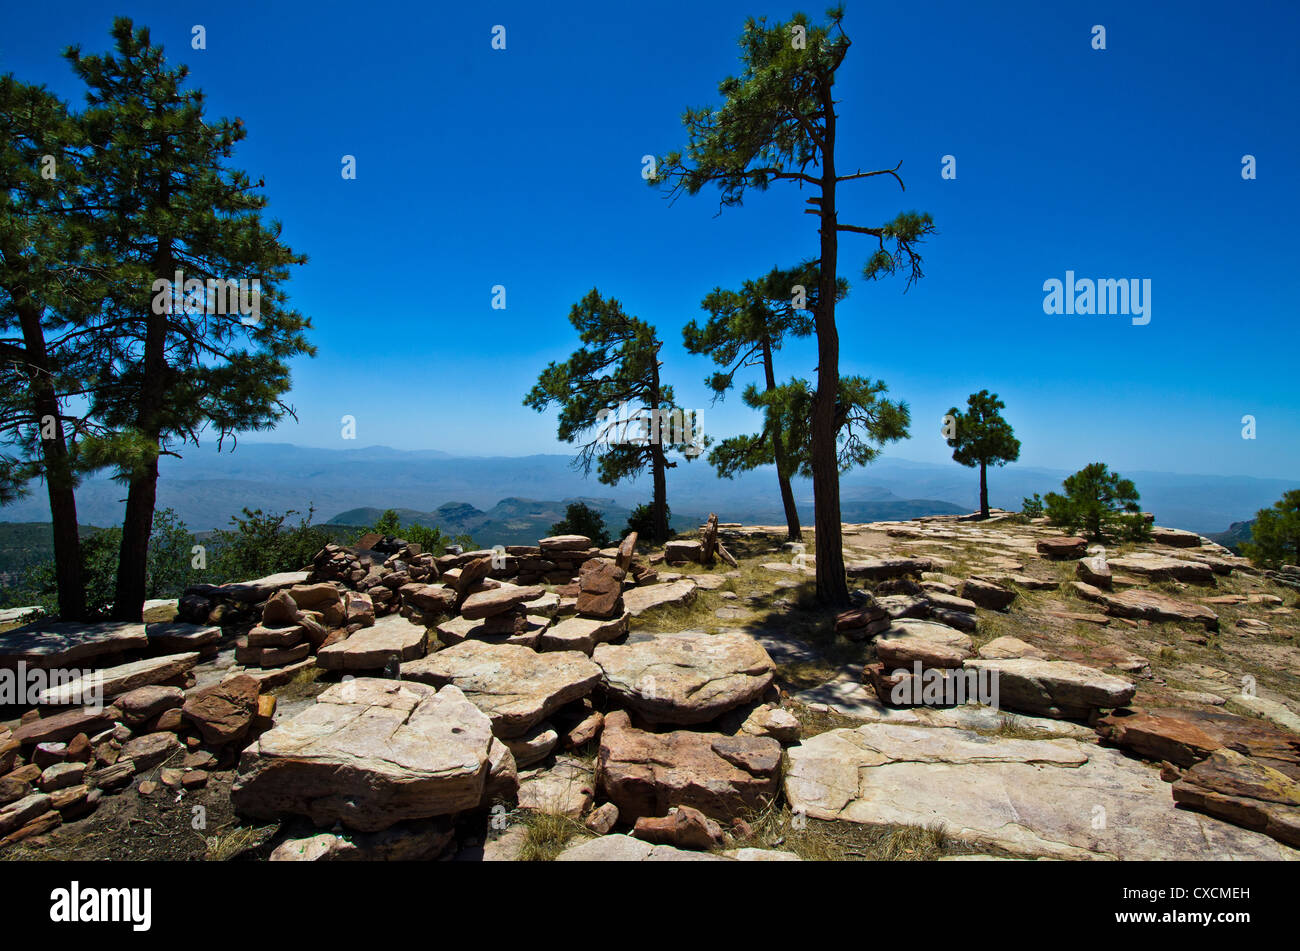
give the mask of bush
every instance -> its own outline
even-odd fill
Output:
[[[1032,497],[1025,497],[1022,501],[1022,505],[1021,514],[1029,518],[1037,518],[1042,516],[1044,512],[1044,504],[1038,493],[1034,493]]]
[[[605,547],[612,543],[602,514],[581,502],[574,502],[567,505],[565,518],[551,526],[550,531],[551,536],[571,534],[589,537],[597,547]]]
[[[285,526],[290,517],[299,514],[294,509],[281,514],[265,514],[260,510],[242,509],[243,517],[231,517],[233,529],[216,531],[214,539],[211,566],[216,584],[249,580],[280,572],[302,570],[325,545],[335,540],[335,531],[322,526],[313,526],[314,506],[310,506],[307,514],[294,526]]]
[[[654,538],[654,515],[653,504],[645,503],[637,506],[630,515],[627,522],[627,532],[635,531],[641,539]],[[665,518],[671,527],[671,508],[665,504]]]
[[[454,536],[445,534],[436,526],[426,526],[418,524],[410,524],[390,534],[396,534],[406,541],[420,545],[421,551],[439,556],[445,554],[448,546],[454,544],[459,545],[466,551],[476,550],[475,542],[469,534],[462,534]]]
[[[1300,564],[1300,489],[1285,492],[1282,498],[1271,507],[1258,511],[1255,522],[1251,529],[1251,540],[1242,542],[1240,546],[1242,553],[1257,565],[1273,568],[1277,568],[1284,564]]]
[[[1137,504],[1139,496],[1133,482],[1109,471],[1104,463],[1093,463],[1065,479],[1063,485],[1066,494],[1048,493],[1045,500],[1045,508],[1048,520],[1070,532],[1081,532],[1091,539],[1101,540],[1107,534],[1123,538],[1134,539],[1145,537],[1149,530]]]
[[[396,510],[389,508],[383,512],[371,528],[374,533],[386,536],[398,536],[401,530],[400,520]]]
[[[146,573],[146,597],[150,599],[177,597],[190,584],[198,580],[197,573],[191,566],[195,538],[172,508],[155,511],[149,546]],[[92,614],[107,614],[115,597],[116,579],[122,536],[121,526],[106,528],[83,536],[81,547],[84,589],[87,608]],[[57,613],[57,584],[54,561],[48,560],[29,569],[22,588],[11,596],[10,600],[24,604],[39,604],[51,615]]]

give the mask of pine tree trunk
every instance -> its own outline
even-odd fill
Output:
[[[777,471],[780,493],[787,523],[787,541],[799,541],[802,537],[801,526],[787,467],[787,458],[783,436],[778,427],[774,425],[770,434]],[[773,391],[776,387],[770,340],[765,336],[762,343],[767,392]]]
[[[59,614],[61,620],[83,620],[86,616],[84,582],[71,459],[67,448],[58,399],[54,386],[39,311],[32,306],[20,305],[18,309],[24,340],[28,376],[38,430],[44,430],[44,420],[48,417],[54,420],[53,437],[41,439],[45,478],[51,513]]]
[[[986,473],[986,463],[980,462],[980,510],[981,518],[986,519],[989,517],[988,493]]]
[[[158,475],[158,464],[156,457],[132,475],[128,491],[112,616],[115,621],[140,621],[146,595],[148,550],[155,504]]]
[[[660,384],[659,367],[656,349],[656,356],[651,369],[651,396],[652,411],[656,414],[655,419],[660,423],[657,437],[651,442],[651,454],[653,486],[654,543],[661,544],[668,540],[670,530],[667,513],[666,490],[666,464],[662,441],[664,437],[663,420],[659,414],[660,406]]]
[[[134,468],[129,481],[112,616],[114,620],[141,621],[144,601],[146,597],[148,549],[156,500],[158,473],[158,459],[155,453],[148,461]],[[137,416],[138,433],[153,446],[161,446],[161,432],[156,409],[162,404],[167,382],[166,350],[167,316],[151,313],[146,316],[146,332],[143,365],[144,371]],[[153,263],[155,274],[171,274],[173,270],[170,240],[162,239]],[[169,195],[165,184],[160,194],[164,205]]]
[[[665,461],[664,453],[661,444],[652,446],[653,501],[655,544],[661,544],[668,539],[670,531],[667,515]]]
[[[837,256],[836,184],[834,159],[835,119],[830,83],[826,82],[821,90],[821,102],[825,115],[820,217],[819,297],[815,317],[818,350],[817,387],[814,399],[811,432],[811,461],[813,470],[817,599],[826,606],[844,607],[850,603],[843,559],[837,450],[836,402],[838,393],[838,335],[835,323]]]

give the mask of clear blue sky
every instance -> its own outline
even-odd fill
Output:
[[[266,190],[290,246],[311,256],[289,286],[295,305],[312,317],[320,356],[295,364],[293,398],[301,420],[259,438],[340,449],[375,444],[479,454],[558,452],[553,419],[522,407],[521,399],[546,361],[564,358],[576,344],[567,309],[594,285],[661,330],[667,378],[715,437],[749,429],[756,423],[737,397],[712,408],[702,382],[711,364],[682,350],[679,331],[707,292],[816,253],[815,219],[802,213],[804,193],[780,185],[719,216],[713,192],[670,204],[641,181],[641,156],[684,146],[683,108],[717,103],[717,82],[738,70],[736,41],[746,14],[785,19],[797,6],[766,3],[503,3],[493,4],[266,2],[230,3],[9,4],[0,15],[0,67],[80,103],[82,93],[59,52],[69,42],[106,50],[112,14],[128,13],[191,70],[215,114],[243,117],[249,132],[237,160]],[[902,165],[906,195],[884,177],[843,186],[841,221],[874,225],[908,208],[932,212],[940,233],[925,248],[927,277],[904,296],[902,281],[867,284],[858,276],[871,239],[843,235],[840,267],[854,288],[839,312],[843,371],[880,377],[914,409],[913,438],[888,450],[902,459],[945,460],[939,417],[980,387],[998,391],[1024,444],[1021,464],[1073,468],[1098,459],[1120,468],[1286,477],[1300,475],[1300,394],[1295,369],[1300,293],[1294,231],[1300,212],[1299,9],[1295,3],[850,2],[845,26],[854,43],[839,80],[841,169]],[[1044,315],[1042,283],[1070,269],[1082,277],[1151,279],[1152,322],[1139,328],[1123,317]],[[777,374],[813,376],[815,353],[810,343],[781,352]],[[357,442],[339,438],[343,414],[357,417]],[[207,51],[190,49],[191,25],[207,27]],[[358,157],[358,180],[341,179],[342,155]],[[493,284],[507,287],[507,310],[489,308]],[[1241,157],[1257,157],[1258,180],[1242,181]],[[1107,27],[1107,50],[1091,49],[1092,25]],[[957,180],[940,178],[942,155],[956,156]],[[1256,416],[1258,439],[1241,439],[1242,415]],[[506,26],[507,50],[490,49],[493,25]]]

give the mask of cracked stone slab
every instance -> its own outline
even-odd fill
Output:
[[[621,703],[654,722],[681,724],[701,724],[760,696],[773,682],[776,667],[764,648],[753,638],[741,632],[706,633],[697,630],[659,635],[621,645],[600,644],[596,647],[592,657],[603,671],[606,690]]]
[[[578,651],[537,652],[525,646],[468,640],[422,659],[402,665],[402,679],[440,687],[452,683],[492,721],[494,731],[498,737],[520,737],[565,705],[588,696],[602,677],[602,669]]]
[[[877,825],[897,824],[925,826],[940,823],[955,837],[1024,854],[1070,859],[1165,860],[1250,859],[1296,859],[1300,854],[1264,835],[1175,807],[1168,787],[1154,769],[1125,757],[1122,753],[1068,739],[1023,740],[984,736],[960,729],[882,723],[822,733],[787,751],[786,795],[794,811],[814,818]]]
[[[302,814],[324,827],[340,821],[347,828],[365,832],[379,831],[403,820],[446,815],[477,807],[482,800],[490,769],[490,751],[495,743],[489,720],[455,685],[436,690],[424,684],[372,678],[358,678],[328,687],[306,710],[276,725],[242,753],[230,800],[239,814],[266,821]]]

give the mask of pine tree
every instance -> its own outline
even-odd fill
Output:
[[[151,44],[149,31],[120,16],[113,24],[116,53],[86,56],[75,46],[64,54],[89,90],[81,122],[92,150],[86,169],[91,187],[96,245],[113,261],[102,329],[110,333],[96,354],[105,369],[93,395],[93,415],[112,429],[112,437],[87,446],[100,462],[113,464],[128,489],[113,617],[137,621],[145,595],[147,550],[156,497],[159,456],[177,454],[176,446],[198,442],[203,430],[216,431],[219,447],[237,432],[268,428],[292,409],[282,400],[290,387],[288,359],[315,352],[304,336],[310,321],[289,308],[282,287],[291,267],[307,260],[280,242],[280,224],[261,220],[266,201],[245,173],[229,166],[235,145],[246,136],[241,120],[207,119],[202,92],[185,88],[187,68],[168,66],[162,47]],[[245,281],[235,306],[233,281]],[[167,289],[179,272],[184,286]]]
[[[662,344],[651,325],[625,313],[617,299],[603,298],[594,287],[570,312],[570,322],[578,332],[583,346],[562,363],[550,362],[523,402],[540,413],[553,404],[560,408],[557,437],[571,444],[583,439],[575,465],[588,475],[595,464],[600,482],[611,486],[650,469],[653,482],[653,527],[650,540],[661,543],[669,537],[665,471],[676,466],[667,453],[677,451],[689,459],[699,454],[701,440],[693,417],[675,405],[672,388],[661,381],[659,354]]]
[[[1300,489],[1287,491],[1273,506],[1258,511],[1254,523],[1251,527],[1251,540],[1240,545],[1243,554],[1256,564],[1276,569],[1285,564],[1300,564]]]
[[[805,211],[819,217],[820,306],[813,316],[818,348],[818,379],[812,407],[811,443],[818,599],[833,606],[849,604],[841,536],[836,410],[839,399],[839,342],[835,319],[835,292],[838,270],[838,236],[844,232],[874,236],[879,246],[864,266],[864,277],[874,280],[901,271],[907,275],[907,286],[923,275],[916,244],[935,230],[930,215],[908,211],[879,226],[852,225],[838,221],[838,187],[843,183],[878,176],[891,176],[902,187],[899,166],[839,175],[836,156],[837,120],[834,95],[835,77],[851,45],[842,28],[843,7],[828,10],[826,25],[810,26],[806,14],[795,14],[790,22],[768,26],[764,18],[747,20],[741,38],[743,70],[739,77],[728,77],[718,87],[725,101],[720,108],[688,109],[682,118],[690,136],[685,155],[673,151],[658,162],[651,183],[669,188],[669,195],[696,194],[711,183],[720,187],[722,206],[741,205],[747,190],[765,191],[773,181],[790,182],[813,191]]]
[[[1083,532],[1089,539],[1102,540],[1108,533],[1124,538],[1139,538],[1147,534],[1147,527],[1138,505],[1139,495],[1133,482],[1109,471],[1104,463],[1091,463],[1063,481],[1064,494],[1048,493],[1044,499],[1046,514],[1050,522],[1072,532]]]
[[[774,269],[759,280],[746,280],[739,291],[716,288],[702,301],[702,308],[711,315],[703,326],[692,320],[682,330],[687,352],[709,355],[722,369],[705,380],[714,393],[715,402],[724,397],[742,368],[761,367],[767,393],[777,388],[773,356],[787,337],[808,337],[813,331],[813,313],[817,306],[820,277],[816,262],[806,262],[792,269]],[[709,459],[722,477],[775,463],[789,541],[800,541],[802,532],[790,480],[791,469],[780,420],[768,414],[761,433],[724,439],[710,452]],[[847,294],[848,282],[840,279],[836,297],[841,300]],[[751,406],[748,389],[744,397]]]
[[[856,376],[841,377],[832,417],[836,439],[836,470],[838,474],[871,463],[879,454],[885,443],[907,438],[910,424],[910,409],[906,403],[887,399],[888,386],[882,381]],[[769,391],[761,392],[751,385],[746,392],[746,402],[777,421],[786,437],[789,472],[810,479],[815,471],[813,449],[815,391],[807,380],[795,378]]]
[[[1019,458],[1021,444],[1010,425],[1000,414],[1006,405],[986,389],[968,397],[968,409],[964,414],[954,407],[949,410],[948,416],[953,425],[953,436],[946,441],[953,450],[953,460],[964,466],[971,467],[979,466],[980,474],[980,492],[979,501],[981,518],[989,518],[988,490],[986,470],[989,465],[1002,466]]]
[[[59,616],[68,621],[87,617],[82,545],[78,530],[75,488],[81,468],[76,437],[94,431],[91,422],[74,412],[83,407],[88,378],[96,372],[93,319],[104,292],[86,224],[84,150],[81,129],[62,101],[41,87],[24,84],[7,75],[0,78],[0,439],[12,452],[0,457],[0,505],[27,491],[31,479],[43,478],[50,506]]]
[[[597,547],[606,547],[612,542],[605,524],[603,515],[583,502],[567,503],[565,518],[549,527],[551,536],[571,534],[582,535],[590,538]]]

